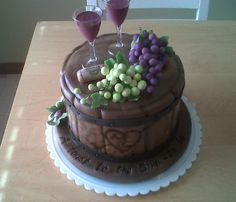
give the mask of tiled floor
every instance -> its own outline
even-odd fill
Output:
[[[20,74],[0,74],[0,143],[1,145],[2,138],[7,122],[9,114],[11,109],[12,103],[14,99],[15,94],[18,84],[20,78]]]

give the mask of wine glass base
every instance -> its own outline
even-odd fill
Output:
[[[122,52],[126,54],[127,53],[129,52],[130,48],[130,44],[126,43],[124,43],[122,47],[118,47],[117,48],[116,43],[112,44],[111,44],[108,49],[108,53],[113,56],[115,56],[118,52]]]
[[[91,74],[98,74],[100,71],[103,65],[103,60],[98,57],[97,60],[93,61],[95,60],[91,60],[88,58],[86,58],[84,64],[83,62],[81,66],[84,70],[85,69]]]

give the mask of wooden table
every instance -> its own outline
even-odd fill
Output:
[[[236,22],[223,21],[219,22],[163,21],[125,21],[124,26],[124,32],[135,33],[140,26],[146,29],[152,29],[160,35],[170,35],[170,43],[181,58],[185,67],[186,79],[186,87],[184,93],[190,100],[196,104],[203,127],[203,142],[199,156],[191,169],[178,181],[167,188],[145,196],[139,196],[134,199],[127,197],[121,199],[117,197],[110,198],[102,194],[98,195],[91,191],[87,191],[82,187],[76,186],[74,182],[67,179],[53,164],[46,147],[44,131],[48,114],[45,109],[52,104],[61,96],[59,84],[59,73],[64,59],[70,51],[84,40],[73,22],[39,22],[36,27],[25,65],[5,132],[0,154],[0,201],[81,201],[85,202],[126,201],[197,201],[236,201],[236,195],[236,82]],[[114,32],[114,28],[110,22],[103,22],[99,34]]]

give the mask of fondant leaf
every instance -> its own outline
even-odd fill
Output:
[[[129,65],[128,61],[123,53],[119,51],[116,55],[116,61],[118,64],[122,63],[126,65],[127,67]]]
[[[163,43],[164,46],[167,46],[168,44],[169,36],[164,36],[160,37],[160,39]]]
[[[141,33],[138,38],[138,42],[140,42],[141,43],[145,38],[143,34]]]
[[[53,113],[59,109],[54,105],[46,109],[51,113]]]
[[[140,96],[131,96],[130,98],[129,96],[129,101],[138,101],[140,98]]]
[[[58,109],[62,109],[64,106],[65,108],[64,101],[58,101],[58,103],[57,101],[55,105]]]
[[[92,94],[91,93],[92,103],[91,108],[94,109],[95,109],[101,106],[102,105],[106,105],[108,101],[107,102],[107,98],[106,100],[103,95],[102,95],[97,92]]]
[[[165,48],[165,50],[167,54],[167,55],[171,56],[175,54],[175,53],[172,47],[168,46]]]
[[[57,126],[58,125],[68,117],[66,116],[68,116],[66,112],[64,112],[59,118],[55,117],[54,117],[50,115],[51,119],[47,121],[48,124],[52,126]]]

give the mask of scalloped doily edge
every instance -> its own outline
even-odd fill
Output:
[[[55,148],[53,147],[51,138],[52,130],[52,126],[46,125],[46,132],[45,130],[46,137],[47,149],[50,153],[50,157],[54,162],[55,166],[59,168],[61,173],[66,175],[68,179],[74,181],[76,185],[82,186],[87,190],[92,190],[99,194],[105,194],[108,196],[114,196],[123,197],[127,196],[134,197],[138,195],[145,195],[151,192],[156,192],[163,188],[168,187],[171,183],[175,182],[187,172],[191,168],[193,163],[197,158],[197,156],[200,150],[200,146],[202,142],[202,126],[198,115],[196,109],[196,105],[190,102],[187,97],[183,96],[182,95],[182,99],[186,106],[190,114],[191,119],[192,123],[192,129],[196,133],[194,137],[196,139],[192,143],[193,145],[191,149],[189,144],[185,152],[179,160],[175,164],[165,171],[159,175],[153,178],[140,182],[126,184],[111,182],[103,180],[83,174],[93,180],[90,181],[77,175],[69,168],[65,164],[59,156]],[[191,133],[190,142],[192,138],[193,134]],[[97,183],[94,183],[94,179],[98,181]],[[106,186],[106,184],[111,185],[111,186]],[[168,172],[167,176],[164,175]],[[113,189],[112,186],[115,186]],[[173,172],[173,168],[175,169]],[[122,189],[118,189],[122,187]],[[78,172],[82,173],[81,171]]]

